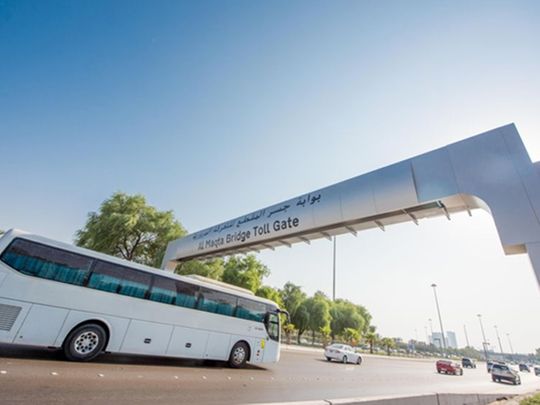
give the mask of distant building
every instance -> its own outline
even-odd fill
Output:
[[[447,331],[446,336],[446,342],[448,347],[451,348],[456,349],[458,348],[456,336],[455,332],[451,331]]]
[[[455,332],[451,331],[448,331],[445,336],[445,342],[447,347],[457,349],[457,341]],[[430,342],[429,343],[434,345],[438,348],[442,348],[443,344],[442,334],[439,332],[433,332],[433,333],[429,338]]]

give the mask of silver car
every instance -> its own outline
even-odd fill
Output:
[[[362,361],[362,357],[357,353],[354,350],[351,346],[343,344],[337,344],[337,343],[326,347],[324,354],[328,361],[335,360],[345,363],[352,363],[360,365]]]
[[[511,369],[508,365],[504,364],[499,364],[495,363],[492,367],[491,372],[492,377],[492,381],[496,382],[505,381],[509,381],[516,385],[521,384],[521,380],[519,375],[516,371]]]

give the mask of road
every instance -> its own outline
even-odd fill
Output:
[[[263,402],[291,401],[431,393],[520,393],[540,389],[540,377],[522,372],[523,385],[519,386],[492,382],[482,363],[476,370],[465,370],[464,376],[437,375],[433,360],[418,360],[366,355],[361,366],[330,363],[323,359],[322,351],[300,350],[283,350],[280,363],[238,370],[230,369],[221,363],[190,361],[164,358],[105,355],[91,363],[73,363],[64,361],[59,353],[40,349],[0,345],[0,402],[21,404],[50,403],[61,404],[84,403],[147,404],[152,402],[163,404],[239,404]]]

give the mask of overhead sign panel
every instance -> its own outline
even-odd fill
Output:
[[[486,209],[493,215],[504,250],[508,254],[528,252],[534,263],[540,263],[540,257],[533,258],[540,242],[540,192],[540,177],[538,167],[532,163],[514,125],[510,124],[372,172],[302,195],[207,228],[170,243],[162,266],[172,270],[178,262],[198,258],[208,258],[291,245],[349,232],[353,234],[369,228],[378,228],[385,230],[387,226],[408,221],[418,224],[420,219],[443,215],[449,219],[452,213],[480,208]]]

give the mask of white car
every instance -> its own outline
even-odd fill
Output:
[[[354,350],[351,346],[343,344],[333,344],[326,347],[324,354],[328,361],[335,360],[345,363],[352,363],[360,365],[362,361],[362,357],[357,353],[356,354]]]

